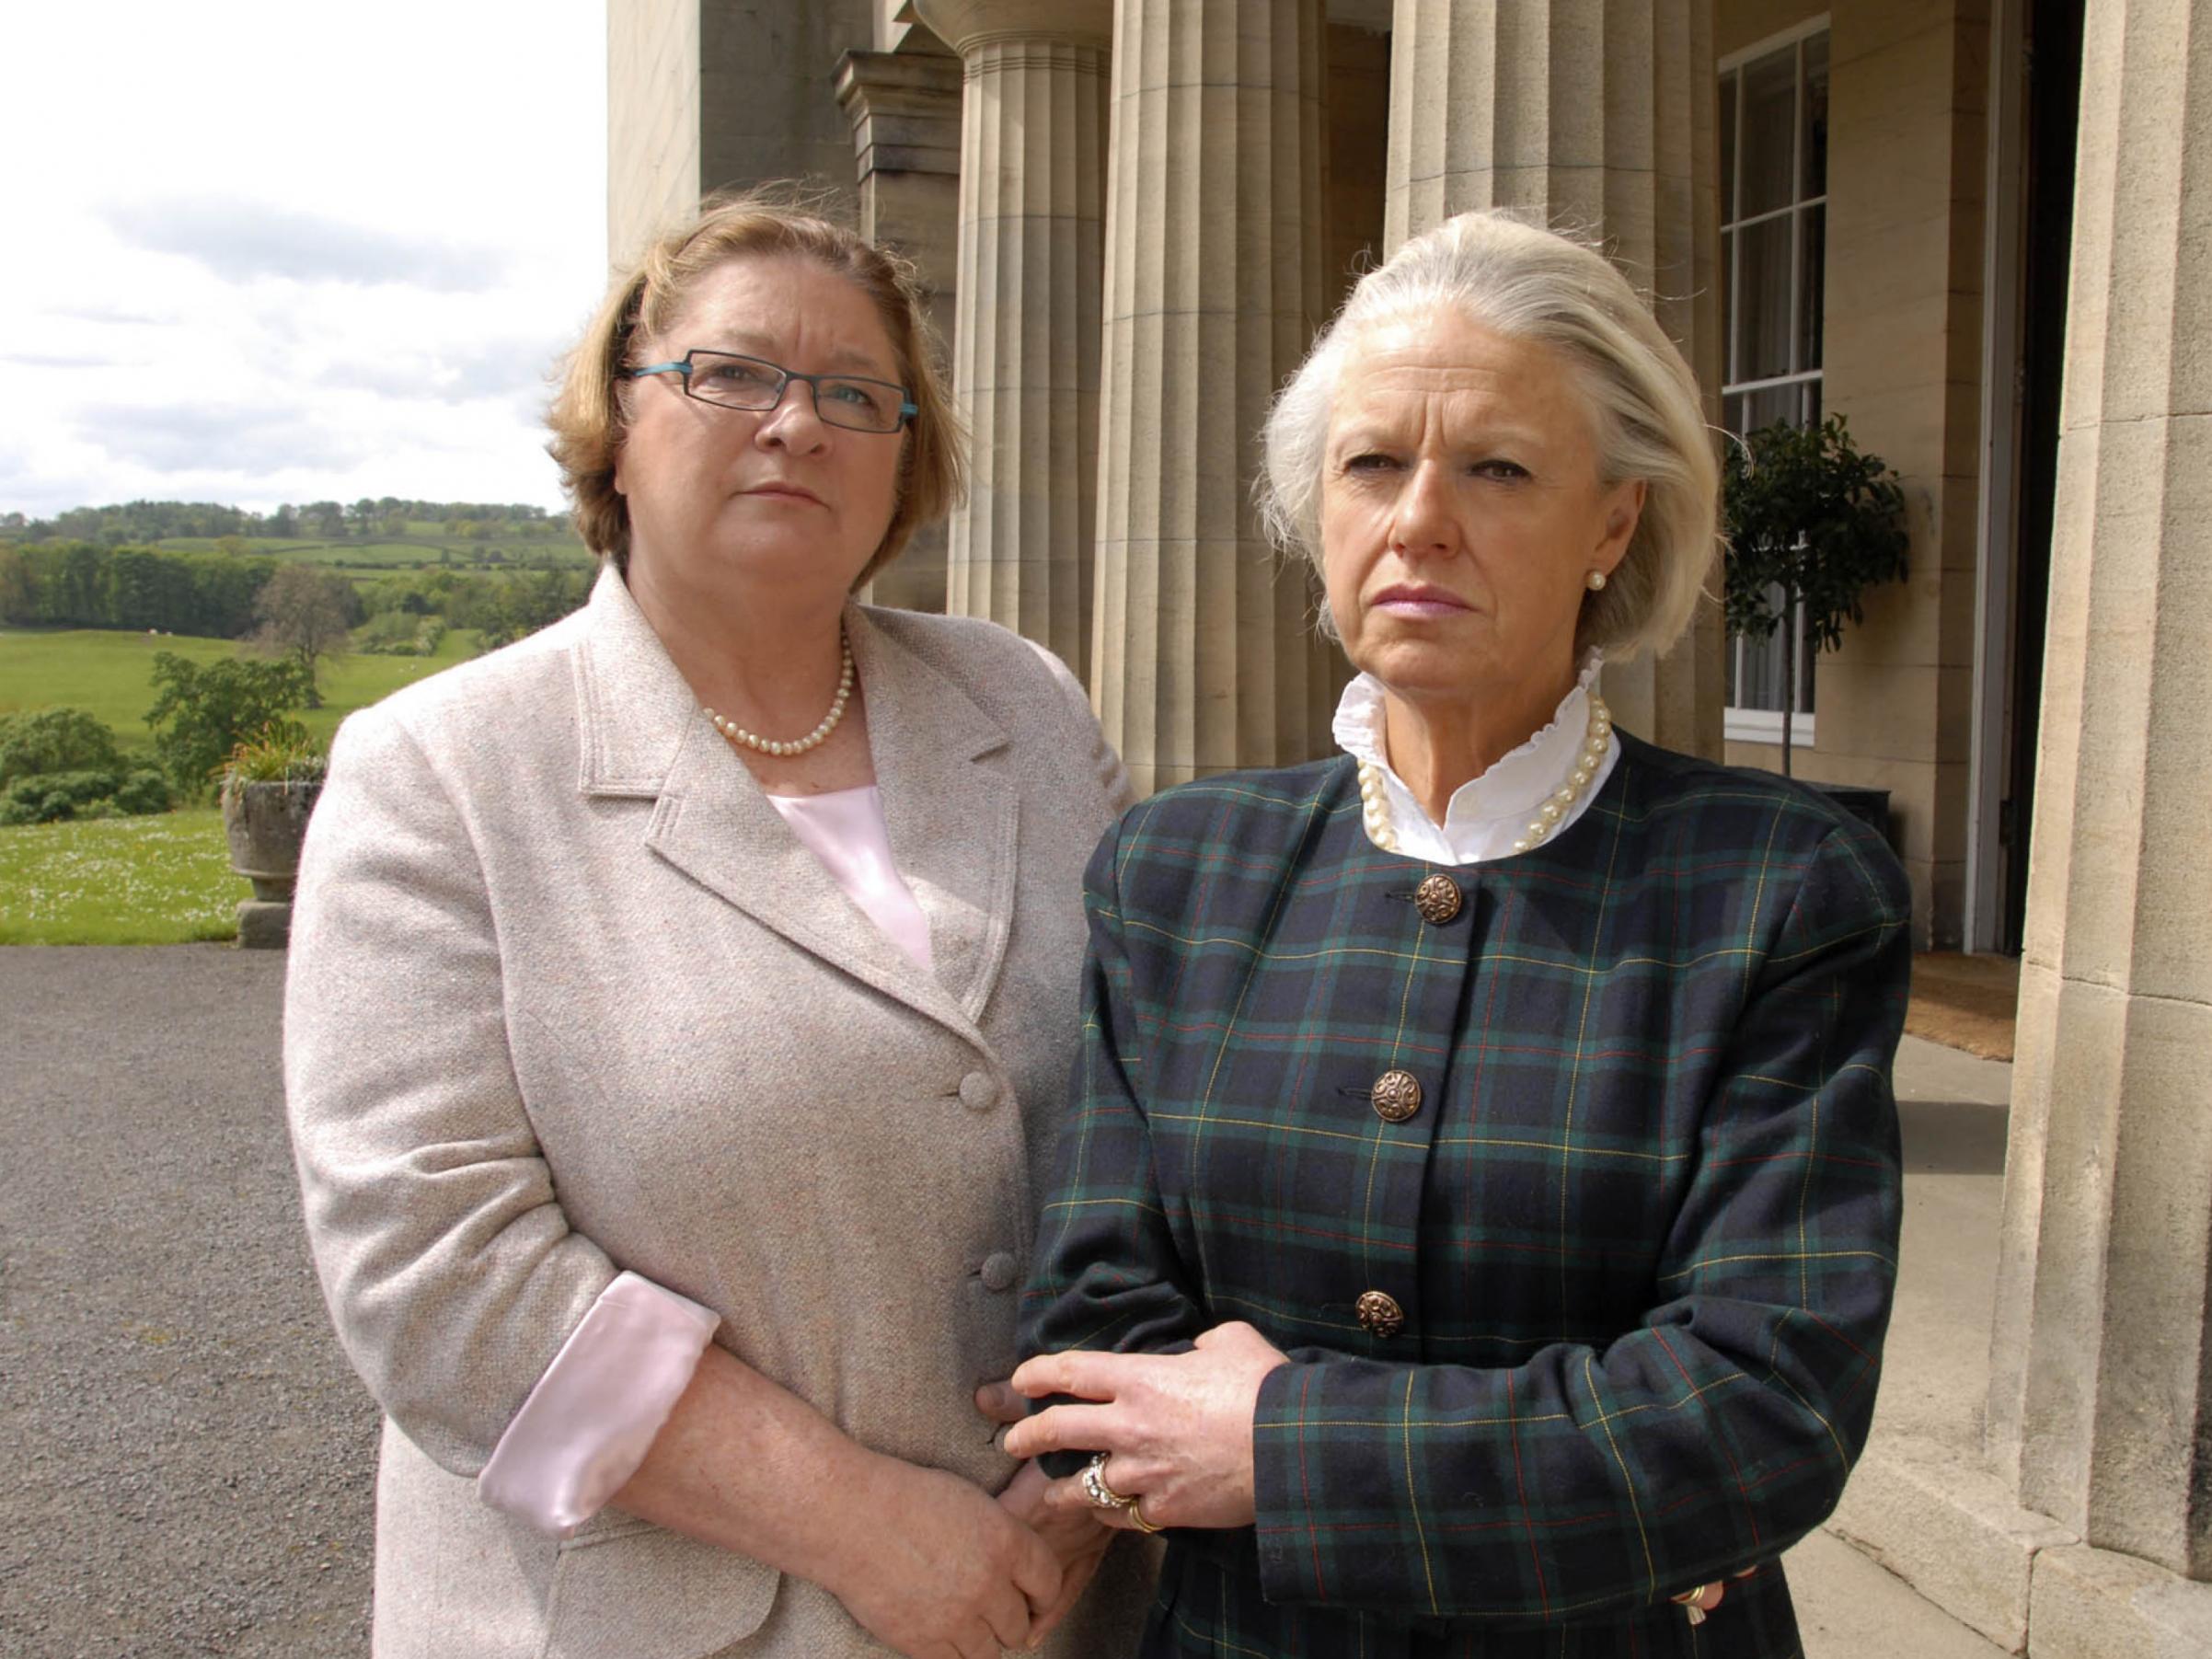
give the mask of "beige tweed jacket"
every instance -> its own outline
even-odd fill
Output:
[[[342,1344],[386,1416],[377,1492],[375,1653],[387,1659],[656,1659],[881,1653],[819,1587],[611,1510],[558,1543],[478,1503],[472,1479],[565,1339],[618,1271],[632,1270],[720,1313],[720,1342],[871,1447],[998,1489],[1014,1470],[970,1402],[974,1387],[1013,1368],[1016,1311],[1075,1048],[1083,864],[1128,785],[1066,669],[992,624],[850,606],[847,619],[895,860],[928,919],[937,972],[922,972],[864,917],[794,836],[706,718],[619,580],[605,573],[584,610],[528,640],[410,687],[344,723],[308,836],[294,914],[284,1026],[288,1101],[312,1254]],[[1068,1655],[1130,1652],[1147,1596],[1145,1556],[1119,1550],[1054,1650]]]

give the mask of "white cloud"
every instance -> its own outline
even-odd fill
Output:
[[[0,271],[0,508],[42,515],[70,506],[144,496],[271,503],[386,494],[559,503],[557,475],[542,451],[546,374],[595,305],[605,278],[604,0],[442,5],[405,0],[350,10],[236,0],[197,9],[132,0],[99,8],[25,7],[8,22],[12,86],[0,109],[0,212],[18,233]],[[98,65],[92,85],[57,65]]]

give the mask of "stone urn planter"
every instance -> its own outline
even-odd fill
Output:
[[[241,948],[284,948],[288,942],[291,905],[302,845],[312,809],[322,787],[320,778],[301,780],[249,781],[226,778],[222,792],[222,809],[232,868],[253,883],[253,896],[238,903],[238,943]]]

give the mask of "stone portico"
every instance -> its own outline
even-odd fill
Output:
[[[997,617],[1074,664],[1142,787],[1322,753],[1341,667],[1311,635],[1306,577],[1272,560],[1250,509],[1260,415],[1362,259],[1467,207],[1505,203],[1600,232],[1716,396],[1733,374],[1723,183],[1722,75],[1817,37],[1817,98],[1800,52],[1801,142],[1823,152],[1822,236],[1791,271],[1815,279],[1809,351],[1825,401],[1905,478],[1914,569],[1821,665],[1804,775],[1886,788],[1925,941],[2022,946],[2020,1043],[2002,1169],[1917,1173],[1913,1226],[1951,1227],[1942,1250],[1908,1249],[1898,1324],[1875,1440],[1831,1528],[2006,1652],[2060,1656],[2212,1653],[2212,778],[2203,732],[2212,729],[2212,0],[849,0],[816,6],[631,0],[610,7],[611,229],[617,255],[705,188],[801,172],[844,196],[870,233],[903,247],[932,286],[975,448],[974,495],[943,540],[879,579],[879,599]],[[1621,723],[1672,747],[1765,765],[1773,752],[1745,731],[1716,606],[1666,660],[1607,674]],[[2066,239],[2040,264],[2035,227],[2057,222]],[[2055,482],[2036,483],[2036,443],[2055,455]]]

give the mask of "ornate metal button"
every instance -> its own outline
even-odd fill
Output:
[[[1362,1294],[1356,1304],[1356,1317],[1361,1327],[1375,1337],[1387,1338],[1396,1335],[1404,1326],[1404,1315],[1401,1308],[1390,1295],[1378,1290],[1370,1290]]]
[[[1423,1090],[1418,1079],[1410,1072],[1394,1068],[1382,1073],[1371,1087],[1370,1099],[1375,1113],[1385,1122],[1398,1123],[1409,1120],[1418,1112],[1423,1101]]]
[[[1416,908],[1423,919],[1433,925],[1443,925],[1454,919],[1462,908],[1461,888],[1448,876],[1437,871],[1424,878],[1416,888],[1413,898]]]

